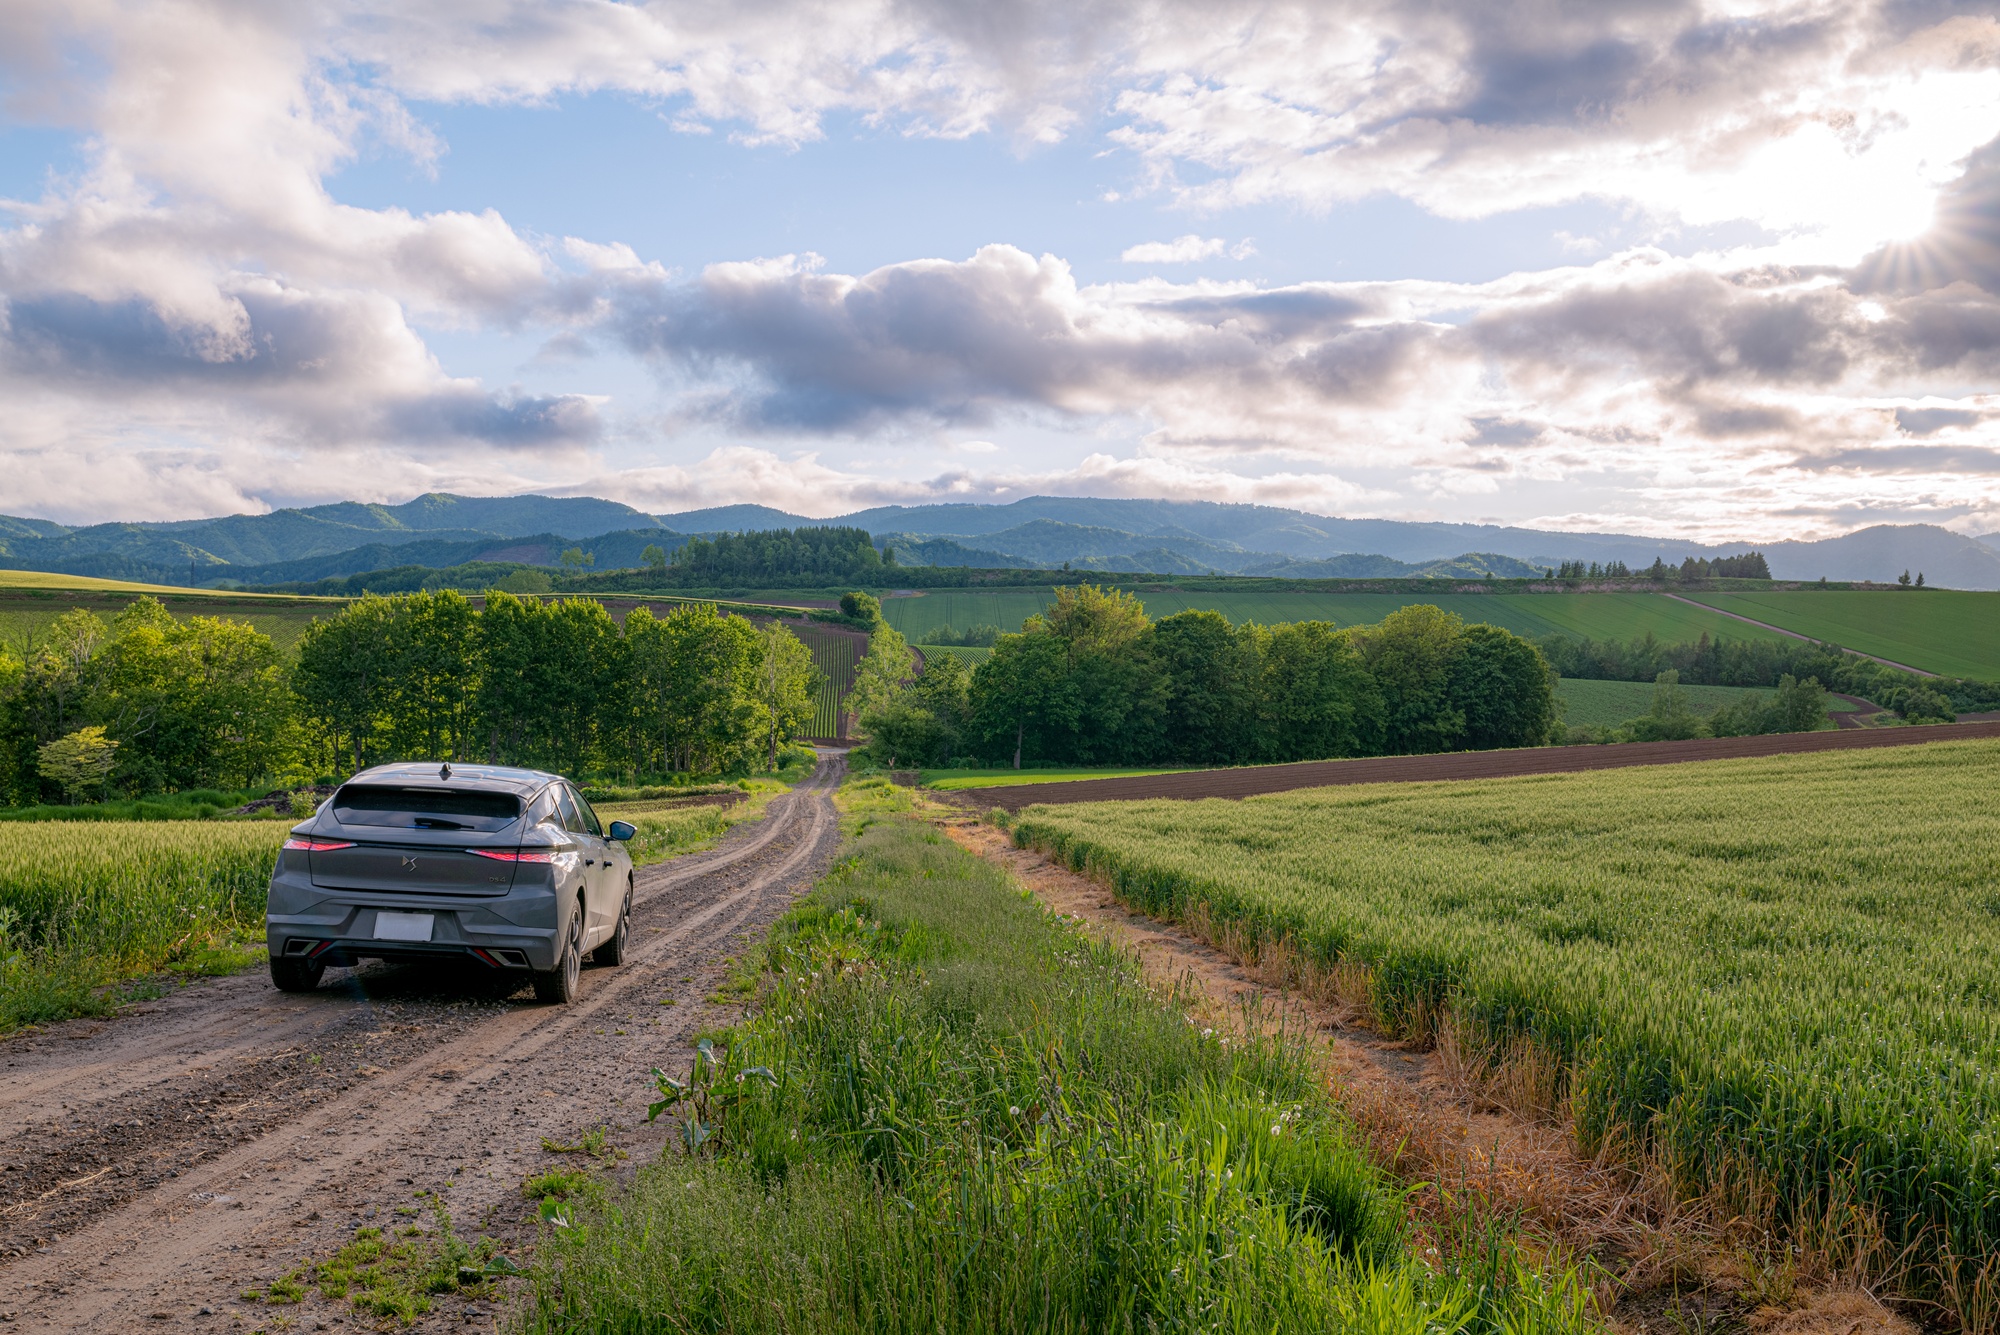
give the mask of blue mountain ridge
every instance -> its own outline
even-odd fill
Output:
[[[2000,589],[2000,547],[1930,525],[1881,525],[1817,542],[1708,543],[1621,533],[1573,533],[1494,525],[1337,518],[1271,506],[1116,498],[1032,497],[1010,503],[878,507],[832,518],[809,517],[751,504],[652,516],[621,502],[590,497],[467,497],[435,492],[394,507],[352,502],[197,520],[67,526],[36,518],[0,516],[0,568],[41,570],[174,584],[251,584],[310,580],[405,565],[447,566],[475,560],[551,564],[569,544],[593,552],[597,570],[635,565],[645,545],[678,546],[683,535],[838,524],[863,528],[910,564],[1146,571],[1162,574],[1270,574],[1301,578],[1401,574],[1522,574],[1567,560],[1622,561],[1631,566],[1762,549],[1779,579],[1893,579],[1907,569],[1944,588]]]

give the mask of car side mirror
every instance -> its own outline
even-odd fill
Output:
[[[615,841],[628,841],[635,837],[637,833],[636,827],[629,823],[621,820],[613,820],[608,827],[608,839]]]

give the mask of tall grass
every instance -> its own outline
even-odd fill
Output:
[[[1902,1282],[1938,1299],[1971,1328],[2000,1326],[2000,1033],[2000,744],[1967,743],[1456,784],[1351,787],[1230,802],[1101,804],[1030,809],[1016,824],[1016,838],[1109,879],[1128,903],[1162,917],[1208,922],[1240,942],[1280,940],[1316,968],[1365,966],[1377,1021],[1392,1031],[1424,1035],[1447,1013],[1498,1052],[1528,1041],[1566,1066],[1569,1104],[1586,1149],[1615,1137],[1653,1153],[1691,1194],[1747,1181],[1789,1221],[1818,1228],[1847,1210],[1858,1237],[1879,1229],[1878,1258],[1915,1264]]]
[[[104,1012],[113,1002],[102,991],[122,979],[165,969],[207,971],[242,964],[245,945],[261,937],[267,885],[284,826],[274,823],[173,821],[169,822],[17,823],[0,825],[0,1028],[72,1014]]]
[[[1002,874],[917,824],[894,817],[867,827],[836,872],[779,926],[763,962],[761,1012],[736,1031],[714,1065],[699,1063],[674,1148],[616,1199],[565,1214],[542,1249],[522,1325],[531,1332],[1293,1331],[1582,1331],[1582,1291],[1569,1275],[1545,1279],[1509,1247],[1428,1269],[1407,1251],[1401,1201],[1357,1151],[1298,1051],[1277,1043],[1231,1046],[1142,985],[1130,961],[1042,910]]]

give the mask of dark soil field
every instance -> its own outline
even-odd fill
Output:
[[[1941,725],[1842,729],[1837,731],[1594,746],[1573,746],[1313,762],[1003,787],[961,789],[945,796],[982,810],[997,807],[1015,811],[1037,804],[1157,799],[1240,798],[1260,794],[1349,784],[1482,779],[1700,761],[2000,737],[2000,721],[1975,721]]]

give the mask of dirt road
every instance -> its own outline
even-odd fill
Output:
[[[362,1224],[394,1225],[431,1212],[417,1192],[439,1192],[465,1238],[490,1234],[515,1258],[534,1234],[533,1207],[519,1193],[524,1176],[574,1164],[543,1150],[543,1136],[564,1143],[601,1124],[634,1165],[656,1156],[666,1130],[643,1122],[653,1067],[685,1067],[692,1035],[724,1014],[707,1003],[732,953],[754,939],[828,865],[838,836],[830,795],[845,761],[825,752],[817,775],[710,851],[639,870],[636,885],[632,959],[617,969],[587,967],[580,999],[568,1007],[539,1006],[526,990],[504,999],[407,968],[333,972],[315,995],[281,995],[259,972],[195,985],[108,1022],[69,1021],[0,1044],[0,1330],[43,1331],[234,1331],[266,1326],[282,1315],[299,1331],[372,1326],[346,1306],[316,1298],[279,1310],[244,1302],[239,1293],[338,1250]],[[421,1326],[431,1329],[492,1329],[495,1305],[446,1296]]]

